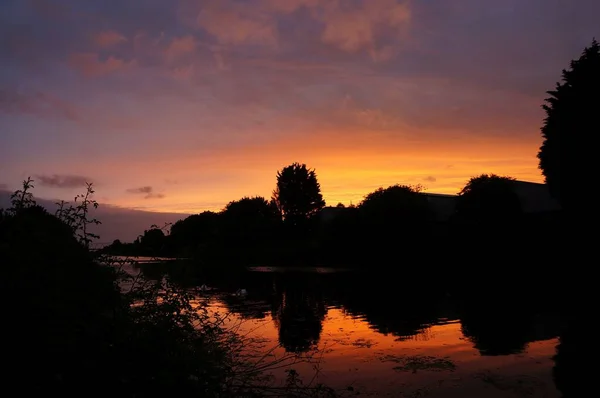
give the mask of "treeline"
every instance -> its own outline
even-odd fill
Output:
[[[196,258],[199,264],[221,267],[270,265],[289,266],[324,266],[379,269],[392,267],[416,268],[451,262],[469,252],[473,261],[500,262],[518,254],[523,261],[533,256],[534,241],[552,239],[560,228],[560,213],[525,215],[512,178],[485,174],[472,178],[455,199],[449,198],[455,211],[449,216],[440,217],[439,210],[418,187],[398,185],[378,189],[368,195],[356,206],[325,207],[315,171],[302,164],[292,164],[277,174],[277,187],[272,198],[247,197],[231,202],[220,212],[205,212],[187,217],[166,228],[152,228],[145,231],[134,243],[126,244],[116,241],[104,250],[112,254]]]

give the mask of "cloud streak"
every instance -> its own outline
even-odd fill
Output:
[[[51,175],[35,175],[35,182],[44,187],[59,188],[69,189],[73,188],[84,187],[87,183],[91,183],[92,179],[88,177],[75,175],[62,175],[55,174]]]
[[[142,186],[144,187],[126,189],[128,190],[125,191],[130,194],[139,194],[144,195],[144,199],[160,199],[165,198],[166,194],[154,192],[154,190],[152,186]]]

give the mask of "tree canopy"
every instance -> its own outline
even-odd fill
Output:
[[[596,177],[597,166],[593,141],[600,128],[598,116],[600,112],[600,45],[595,39],[590,46],[585,48],[579,59],[571,60],[570,68],[562,71],[562,81],[557,83],[555,89],[547,92],[550,96],[543,106],[546,116],[541,132],[544,139],[538,154],[539,165],[551,192],[559,201],[564,208],[573,208],[575,200],[582,188]]]
[[[429,214],[429,205],[426,198],[420,192],[420,187],[415,187],[404,185],[394,185],[387,188],[380,188],[368,194],[359,205],[359,209],[363,217],[377,223],[395,223],[399,222],[420,223],[424,223],[428,220]]]
[[[239,221],[250,221],[258,219],[273,219],[277,218],[277,208],[275,203],[267,201],[264,197],[257,196],[255,197],[244,197],[239,200],[229,202],[223,210],[223,215],[227,217],[236,219]]]
[[[235,238],[241,239],[247,241],[268,238],[274,228],[281,219],[281,217],[274,202],[269,202],[263,197],[244,197],[239,200],[229,202],[223,210],[222,213],[224,232],[228,239]]]
[[[151,254],[156,254],[162,249],[165,244],[166,237],[163,231],[159,228],[153,228],[145,231],[140,240],[141,246],[149,250]]]
[[[212,240],[216,236],[219,226],[219,214],[211,211],[205,211],[199,214],[194,214],[189,216],[182,220],[178,221],[171,226],[170,235],[171,240],[176,248],[192,247],[196,247],[202,243]]]
[[[480,221],[488,219],[500,219],[521,214],[521,207],[520,200],[514,189],[513,182],[515,178],[491,174],[483,174],[470,179],[460,192],[458,196],[456,209],[457,215],[464,219],[475,220]]]
[[[294,163],[277,172],[277,185],[273,195],[273,200],[276,204],[286,223],[294,225],[300,224],[313,218],[325,205],[316,173],[314,169],[308,169],[305,164]]]

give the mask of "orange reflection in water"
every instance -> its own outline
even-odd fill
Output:
[[[315,380],[335,388],[346,388],[350,386],[355,391],[386,396],[398,396],[415,394],[419,391],[438,397],[498,397],[526,395],[533,397],[559,397],[551,378],[552,360],[558,339],[553,339],[531,343],[523,353],[514,355],[482,356],[470,340],[464,337],[459,320],[423,328],[417,335],[401,339],[391,334],[380,333],[361,316],[353,316],[336,307],[328,307],[326,316],[323,320],[318,345],[319,372]],[[268,348],[279,345],[279,325],[268,312],[263,319],[245,319],[239,332],[264,339]],[[395,369],[403,364],[403,358],[431,357],[448,361],[456,367],[452,370],[447,368],[434,370],[430,369],[411,371]],[[312,364],[300,363],[293,366],[305,380],[311,380],[315,372]],[[284,369],[273,371],[275,378],[282,380],[285,376]],[[278,357],[284,355],[286,349],[279,347],[273,352]]]

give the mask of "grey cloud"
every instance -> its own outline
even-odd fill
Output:
[[[8,189],[8,185],[3,183],[0,183],[0,191],[7,191]]]
[[[428,176],[424,178],[423,181],[430,182],[435,182],[438,180],[433,176]]]
[[[153,187],[149,186],[142,186],[144,187],[135,188],[131,188],[126,190],[127,193],[136,194],[145,194],[144,198],[146,199],[150,199],[154,198],[157,199],[161,199],[165,197],[165,194],[161,193],[155,193]]]
[[[92,182],[89,177],[74,175],[61,175],[56,174],[52,175],[35,175],[35,182],[37,182],[42,186],[58,188],[75,188],[85,186],[87,182]]]

